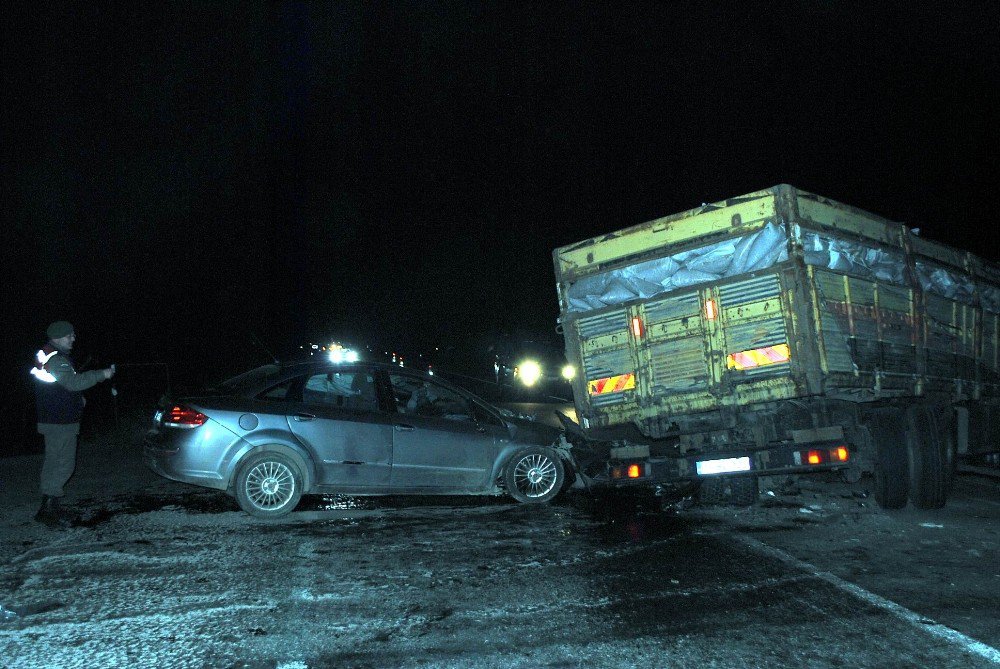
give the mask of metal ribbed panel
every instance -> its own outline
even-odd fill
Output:
[[[730,370],[730,373],[738,373],[740,378],[746,379],[773,376],[785,375],[790,373],[790,363],[778,363],[744,370],[737,372]]]
[[[587,356],[584,360],[584,374],[587,382],[634,371],[634,363],[627,348],[618,348],[620,349],[607,350]],[[595,407],[604,406],[623,402],[627,397],[626,393],[631,393],[635,391],[624,391],[622,392],[593,395],[590,398],[591,405]]]
[[[882,283],[878,287],[879,295],[879,304],[880,308],[906,313],[910,312],[910,290],[906,288],[892,286]]]
[[[694,389],[705,388],[708,382],[709,374],[705,358],[705,345],[701,337],[689,337],[650,346],[652,381],[652,395],[659,396]]]
[[[983,317],[983,335],[982,356],[984,369],[997,371],[997,343],[996,338],[998,315],[988,312],[984,312]]]
[[[662,321],[696,315],[700,312],[700,300],[697,292],[688,292],[688,293],[673,295],[667,298],[649,302],[645,307],[645,316],[647,324],[657,323]]]
[[[627,398],[626,393],[610,393],[599,395],[591,396],[591,406],[595,408],[624,403]]]
[[[843,276],[820,271],[814,272],[815,283],[821,298],[844,303],[847,299]]]
[[[931,377],[954,378],[956,375],[956,356],[952,354],[935,350],[926,350],[926,362],[927,376]]]
[[[875,284],[873,282],[851,277],[849,281],[852,303],[856,305],[873,306],[875,303]]]
[[[759,301],[774,297],[780,294],[780,282],[777,274],[770,274],[753,278],[720,287],[719,292],[721,306],[725,308],[735,305]]]
[[[627,330],[628,326],[625,310],[616,310],[605,314],[579,319],[576,323],[581,340],[596,336]]]
[[[907,315],[896,312],[892,312],[885,310],[881,310],[880,315],[883,321],[882,340],[898,346],[908,346],[912,345],[913,339],[913,326],[904,320]]]
[[[787,342],[784,319],[778,314],[778,318],[773,318],[729,324],[725,328],[727,353],[732,353],[775,345]]]
[[[820,322],[826,354],[828,368],[832,371],[853,371],[853,363],[850,352],[848,325],[846,316],[840,316],[831,311],[826,301],[820,301]]]
[[[854,361],[860,371],[866,371],[871,372],[881,367],[881,347],[877,339],[873,338],[852,338],[852,345],[854,352]]]
[[[916,359],[915,348],[910,345],[883,343],[883,369],[888,372],[910,374],[916,373]]]

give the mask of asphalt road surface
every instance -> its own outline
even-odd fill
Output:
[[[59,533],[30,522],[30,504],[15,505],[0,528],[7,536],[0,558],[0,667],[310,667],[994,667],[1000,665],[1000,555],[998,551],[996,481],[964,477],[948,510],[885,514],[869,503],[862,486],[764,489],[760,506],[751,510],[697,507],[672,513],[649,513],[644,506],[574,495],[542,507],[514,505],[504,498],[306,498],[300,510],[278,523],[262,523],[243,514],[224,496],[136,474],[127,493],[76,498],[77,527]],[[83,466],[81,485],[100,480],[100,472]]]

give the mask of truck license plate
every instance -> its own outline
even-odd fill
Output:
[[[698,475],[706,475],[750,471],[751,469],[751,462],[748,456],[742,457],[700,461],[696,462],[696,471]]]

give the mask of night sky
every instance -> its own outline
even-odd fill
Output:
[[[411,354],[439,347],[470,355],[528,340],[560,346],[551,253],[557,246],[779,183],[788,183],[920,228],[923,235],[997,259],[995,222],[1000,115],[1000,3],[852,3],[806,0],[776,3],[490,3],[432,2],[342,3],[27,3],[0,16],[2,26],[3,310],[8,336],[3,352],[4,386],[16,387],[51,320],[70,319],[78,330],[77,356],[102,364],[166,361],[178,375],[208,376],[267,360],[254,338],[281,357],[309,342],[332,339]]]

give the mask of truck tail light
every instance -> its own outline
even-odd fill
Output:
[[[198,411],[182,405],[175,405],[162,415],[162,424],[167,427],[184,428],[188,429],[195,428],[203,424],[208,420],[208,416]]]
[[[637,339],[642,338],[644,331],[642,320],[638,317],[633,317],[631,321],[632,331],[634,335]]]
[[[822,449],[797,451],[794,455],[796,464],[807,464],[811,465],[834,464],[848,462],[850,458],[850,454],[849,449],[845,446],[838,446],[836,447]]]
[[[612,479],[638,479],[647,476],[645,464],[641,463],[628,463],[626,464],[618,465],[611,467],[609,474]]]

